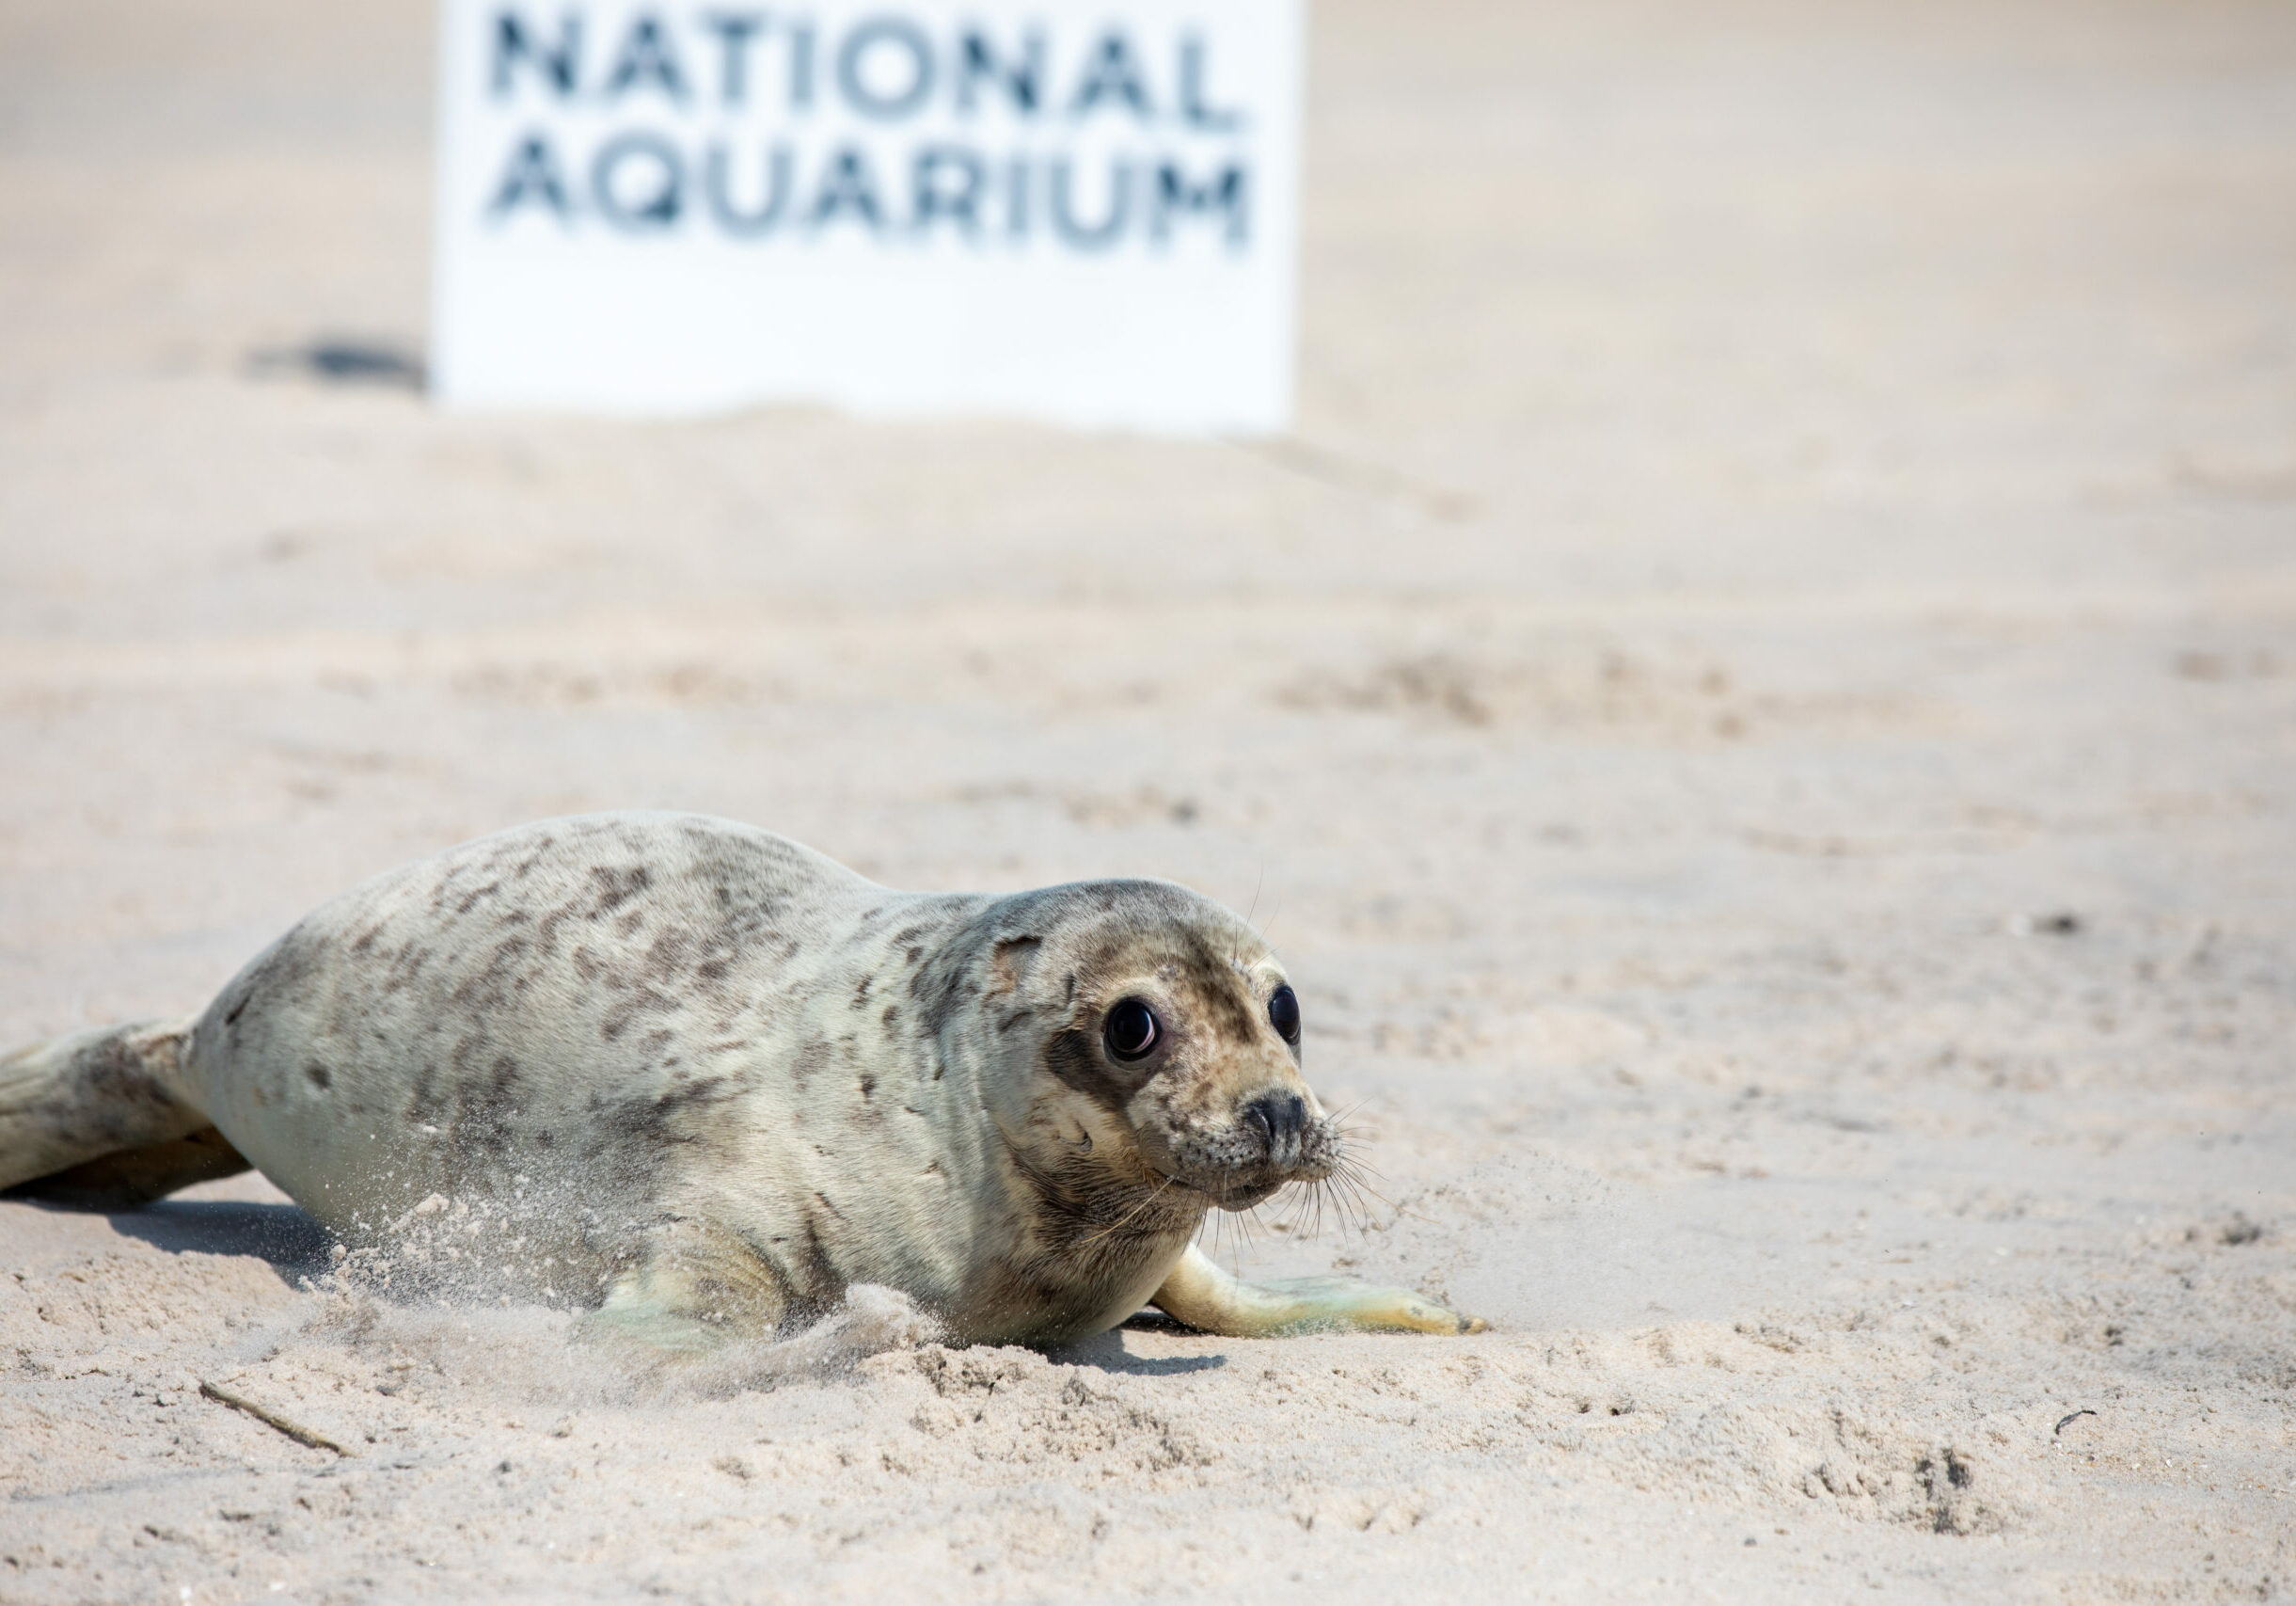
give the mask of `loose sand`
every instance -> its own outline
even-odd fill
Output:
[[[1417,1282],[1492,1320],[1481,1337],[1234,1343],[1135,1328],[1069,1353],[922,1348],[898,1304],[871,1297],[730,1392],[698,1398],[603,1374],[540,1311],[412,1309],[307,1291],[327,1247],[256,1178],[109,1218],[0,1202],[0,1597],[9,1600],[838,1599],[2276,1600],[2296,1587],[2296,12],[2278,3],[1317,6],[1300,440],[1274,447],[1075,438],[1021,426],[870,427],[800,409],[676,427],[433,416],[404,384],[325,381],[286,354],[325,336],[419,349],[423,321],[427,7],[47,0],[0,11],[0,1041],[192,1008],[302,910],[372,869],[515,820],[594,806],[693,806],[771,825],[899,886],[1010,888],[1100,873],[1165,874],[1255,911],[1304,982],[1312,1074],[1365,1127],[1385,1196],[1355,1233],[1260,1227],[1219,1251],[1263,1271],[1339,1266]],[[313,1448],[199,1391],[204,1380],[343,1448]]]

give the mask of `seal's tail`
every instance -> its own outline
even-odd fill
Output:
[[[187,1095],[182,1070],[193,1022],[189,1018],[82,1031],[26,1048],[0,1059],[0,1188],[100,1208],[133,1206],[196,1182],[245,1169],[247,1165]]]

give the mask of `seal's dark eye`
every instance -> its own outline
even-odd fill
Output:
[[[1291,988],[1287,984],[1278,987],[1270,998],[1268,1005],[1269,1019],[1280,1036],[1289,1043],[1297,1045],[1301,1031],[1301,1014],[1296,995]]]
[[[1141,1058],[1156,1046],[1162,1036],[1160,1022],[1147,1004],[1136,998],[1128,998],[1119,1002],[1109,1010],[1105,1020],[1104,1042],[1111,1055],[1120,1060],[1130,1061]]]

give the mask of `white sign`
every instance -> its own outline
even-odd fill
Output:
[[[823,402],[871,414],[994,413],[1163,433],[1281,432],[1291,417],[1303,0],[806,0],[799,6],[582,0],[443,0],[432,358],[434,391],[446,405],[673,415],[773,401]]]

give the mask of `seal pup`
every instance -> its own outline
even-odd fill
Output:
[[[374,878],[320,908],[253,960],[197,1018],[85,1031],[0,1059],[0,1184],[86,1202],[134,1202],[253,1165],[355,1249],[426,1232],[435,1255],[589,1309],[589,1326],[673,1349],[801,1324],[863,1281],[900,1289],[958,1342],[1061,1344],[1111,1328],[1150,1302],[1188,1327],[1234,1337],[1343,1328],[1456,1333],[1482,1326],[1417,1295],[1338,1278],[1249,1284],[1227,1275],[1192,1243],[1210,1209],[1246,1210],[1291,1183],[1321,1184],[1342,1163],[1340,1134],[1302,1077],[1300,1005],[1279,962],[1234,913],[1177,884],[1138,879],[1084,883],[1005,896],[896,893],[788,840],[728,820],[687,814],[619,813],[542,821],[471,842]]]

